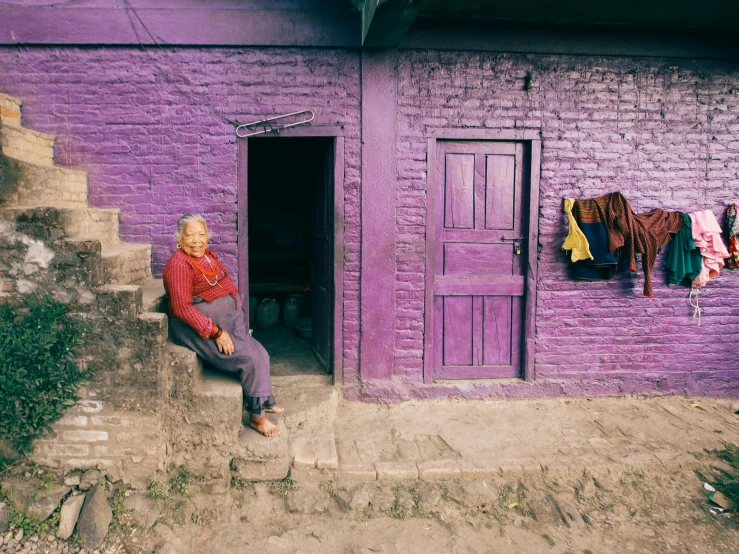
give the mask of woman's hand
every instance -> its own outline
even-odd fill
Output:
[[[229,334],[224,330],[219,338],[214,339],[220,352],[226,355],[232,355],[235,349],[233,342]]]

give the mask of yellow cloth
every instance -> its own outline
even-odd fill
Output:
[[[569,233],[562,247],[565,250],[571,250],[571,258],[572,262],[576,262],[580,260],[591,259],[595,259],[590,251],[588,242],[572,213],[572,209],[574,205],[574,199],[570,198],[564,198],[564,212],[568,215],[569,229]]]

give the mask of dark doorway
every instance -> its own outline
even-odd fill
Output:
[[[250,302],[256,302],[255,318],[249,322],[255,336],[270,354],[273,375],[299,375],[332,372],[333,348],[333,170],[333,140],[329,138],[282,138],[268,137],[248,140],[248,269]],[[269,311],[269,300],[275,300],[280,308],[279,324],[265,328],[262,324],[266,318],[259,317]],[[294,327],[296,313],[299,323]]]

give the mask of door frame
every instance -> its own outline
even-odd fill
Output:
[[[529,193],[528,212],[528,224],[527,265],[525,283],[524,316],[524,328],[522,340],[522,362],[524,380],[531,381],[535,379],[535,334],[538,261],[539,195],[541,148],[541,132],[535,129],[517,130],[465,129],[447,128],[443,129],[429,129],[427,135],[427,181],[425,297],[423,373],[424,384],[433,384],[434,346],[434,336],[435,322],[433,284],[435,265],[435,245],[437,238],[435,221],[437,194],[436,162],[439,141],[498,141],[523,143],[524,147],[524,185]]]
[[[248,229],[248,144],[249,140],[267,140],[277,138],[332,138],[334,169],[333,213],[334,256],[333,265],[333,354],[332,383],[343,382],[343,312],[344,280],[343,269],[344,247],[344,180],[345,132],[343,126],[306,126],[286,129],[276,133],[268,133],[248,138],[238,138],[237,199],[237,245],[238,287],[244,304],[248,306],[249,286]]]

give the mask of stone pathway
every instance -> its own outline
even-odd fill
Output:
[[[683,397],[621,398],[569,400],[560,399],[510,402],[450,401],[417,401],[388,406],[341,402],[333,428],[338,452],[338,469],[319,469],[316,464],[295,464],[292,479],[310,481],[341,479],[350,481],[479,478],[505,471],[522,472],[561,467],[590,467],[594,465],[697,464],[706,450],[720,448],[722,439],[739,443],[739,415],[735,414],[738,403],[720,399],[689,399]],[[299,448],[295,452],[296,462],[303,459]]]

